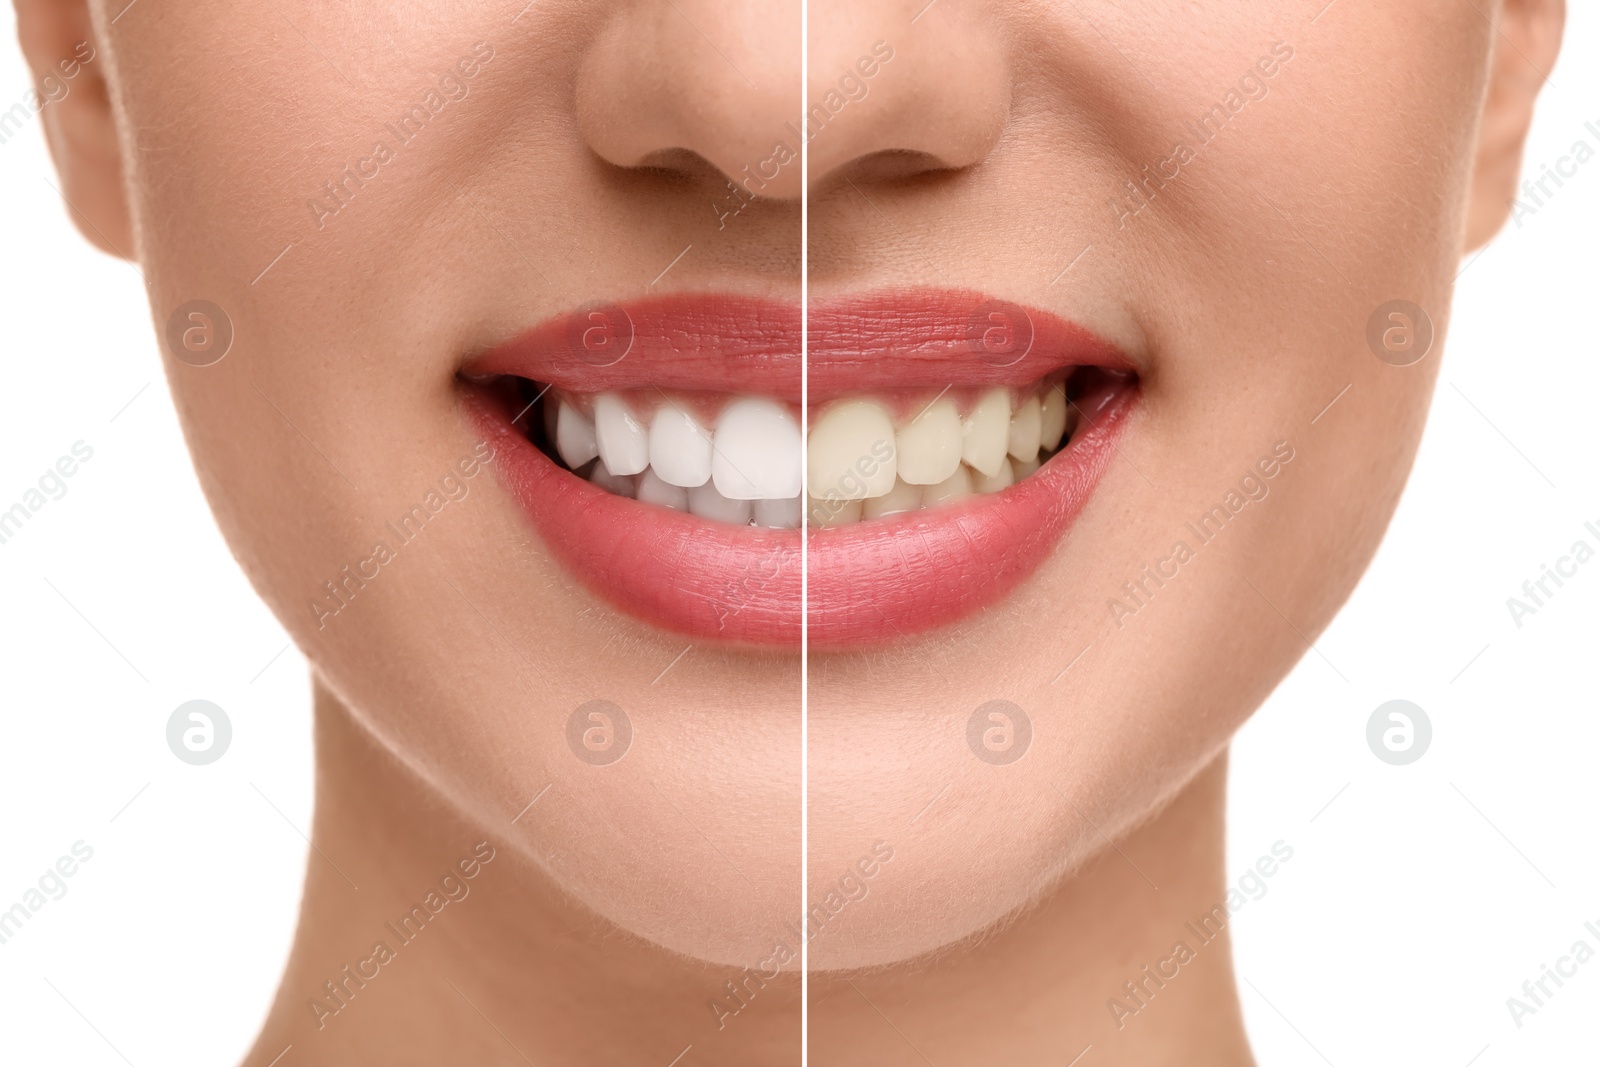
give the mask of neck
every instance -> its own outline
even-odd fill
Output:
[[[732,1017],[711,1007],[732,1002],[730,969],[690,961],[624,935],[565,898],[536,865],[516,855],[498,828],[470,824],[395,758],[319,684],[316,697],[317,803],[301,918],[284,978],[246,1067],[315,1067],[353,1062],[587,1063],[599,1060],[669,1064],[688,1046],[683,1064],[776,1067],[799,1063],[800,981],[793,973],[737,993],[747,1005]],[[973,947],[943,953],[938,959],[851,977],[813,975],[810,1046],[814,1060],[834,1067],[963,1062],[1066,1062],[1092,1044],[1095,1064],[1248,1064],[1226,932],[1199,923],[1222,897],[1222,830],[1225,760],[1220,758],[1154,819],[1110,851],[1007,927]],[[1152,977],[1180,940],[1193,954],[1173,978]]]

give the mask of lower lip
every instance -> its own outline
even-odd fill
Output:
[[[797,649],[802,635],[801,533],[722,524],[611,494],[559,467],[510,424],[510,412],[482,392],[468,392],[467,409],[478,430],[494,446],[496,467],[549,549],[588,589],[626,614],[694,639]],[[1123,389],[1099,397],[1099,408],[1084,407],[1090,426],[1034,474],[1001,492],[899,517],[808,532],[809,643],[821,649],[883,644],[957,622],[999,601],[1043,563],[1092,494],[1136,402],[1137,390]]]

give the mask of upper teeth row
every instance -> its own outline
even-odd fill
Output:
[[[798,421],[786,405],[763,397],[738,397],[724,407],[710,430],[688,408],[668,400],[642,421],[619,395],[608,393],[594,397],[592,419],[566,399],[558,403],[550,429],[558,454],[574,470],[599,457],[595,482],[646,475],[628,496],[699,512],[721,509],[718,518],[776,526],[798,526],[802,485],[800,462],[801,433]],[[823,409],[807,435],[806,494],[818,500],[849,501],[886,497],[900,485],[937,486],[957,476],[963,463],[985,479],[996,479],[1011,458],[1025,464],[1058,447],[1067,428],[1069,412],[1062,383],[1057,381],[1014,402],[1011,389],[998,387],[980,395],[964,417],[954,399],[942,395],[914,411],[897,426],[887,406],[867,397],[844,400]]]
[[[555,446],[563,461],[575,469],[598,456],[612,475],[631,476],[650,468],[664,484],[691,489],[711,482],[724,497],[735,500],[788,499],[800,495],[800,430],[796,418],[780,402],[758,397],[737,397],[722,410],[713,433],[689,410],[670,401],[657,408],[647,422],[639,420],[618,395],[609,393],[594,397],[592,419],[565,400],[560,403],[554,429]]]
[[[960,415],[954,400],[940,396],[896,428],[884,406],[867,398],[846,400],[823,411],[808,436],[807,490],[811,497],[827,500],[870,499],[890,494],[898,480],[911,485],[938,485],[954,476],[963,462],[986,478],[997,477],[1008,456],[1024,462],[1036,459],[1041,449],[1055,450],[1066,430],[1068,411],[1062,383],[1055,382],[1040,392],[1031,392],[1014,406],[1010,389],[996,388],[982,394],[965,418]]]

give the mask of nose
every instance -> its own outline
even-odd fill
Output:
[[[755,196],[783,199],[798,198],[803,183],[799,154],[801,20],[799,0],[741,0],[643,0],[623,6],[607,23],[582,61],[575,89],[578,128],[593,152],[620,167],[655,167],[703,178],[708,165]]]
[[[909,177],[922,172],[966,168],[983,160],[997,143],[1010,113],[1011,71],[1000,25],[986,0],[916,0],[864,3],[859,0],[811,0],[806,129],[809,136],[808,171],[812,189],[858,175],[876,179]]]

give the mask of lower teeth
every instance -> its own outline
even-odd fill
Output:
[[[737,397],[710,411],[711,399],[642,394],[560,395],[519,379],[532,415],[526,427],[532,440],[570,471],[615,495],[733,525],[794,530],[803,518],[810,528],[832,528],[956,504],[969,497],[998,492],[1029,476],[1045,461],[1071,443],[1078,419],[1072,380],[1055,379],[1025,389],[947,390],[931,400],[852,398],[823,405],[807,436],[807,485],[800,486],[800,423],[790,406],[763,397]]]

